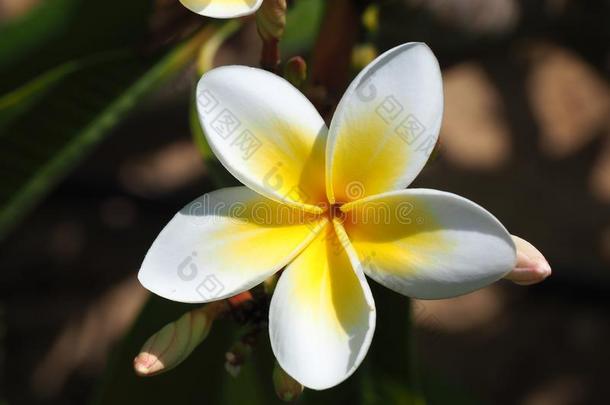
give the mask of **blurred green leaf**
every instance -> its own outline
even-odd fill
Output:
[[[458,386],[455,382],[451,382],[432,372],[428,371],[425,367],[422,376],[422,384],[424,391],[426,394],[427,405],[444,405],[448,404],[457,405],[479,405],[483,403],[472,396],[464,387]]]
[[[386,289],[371,281],[370,283],[375,299],[377,311],[377,323],[374,340],[362,370],[362,392],[363,404],[371,405],[378,404],[389,404],[419,405],[425,403],[419,384],[414,338],[412,331],[410,304],[410,299]]]
[[[144,57],[125,52],[119,53],[87,68],[73,73],[67,80],[47,91],[43,100],[39,102],[23,116],[4,129],[1,138],[4,146],[0,151],[0,175],[3,179],[0,189],[0,237],[4,236],[9,229],[58,181],[129,112],[134,109],[142,98],[159,86],[193,59],[200,45],[211,33],[205,30],[171,52]]]
[[[149,0],[131,0],[127,2],[119,0],[110,0],[94,2],[83,0],[47,0],[42,2],[28,14],[0,28],[0,74],[3,79],[0,85],[0,93],[5,93],[14,89],[40,75],[67,62],[114,49],[134,48],[142,43],[143,39],[149,34],[149,22],[152,15],[154,2]]]
[[[27,14],[0,27],[0,72],[5,74],[8,68],[19,65],[22,60],[36,50],[51,42],[56,38],[60,37],[74,16],[78,5],[78,0],[48,0],[40,4]],[[8,80],[2,85],[9,85]],[[41,60],[36,63],[42,65]]]
[[[193,91],[189,108],[189,123],[190,127],[191,135],[196,146],[202,156],[204,160],[214,160],[216,159],[214,154],[206,140],[202,127],[199,120],[199,116],[196,103],[197,103],[195,91]]]
[[[0,130],[1,130],[18,117],[24,114],[47,94],[52,89],[71,74],[84,68],[101,62],[111,60],[125,53],[123,52],[108,52],[78,60],[66,62],[46,72],[35,78],[18,88],[6,94],[0,96]],[[0,136],[4,133],[0,132]]]
[[[76,62],[71,61],[63,64],[39,76],[22,86],[4,95],[0,96],[0,130],[13,120],[33,106],[35,102],[41,98],[45,93],[64,78],[78,69],[80,65]]]
[[[323,0],[301,0],[294,2],[294,6],[289,9],[287,16],[286,27],[284,35],[280,43],[280,47],[283,57],[289,57],[299,53],[306,52],[310,50],[314,43],[320,27],[324,13],[325,3]]]
[[[45,0],[24,16],[0,27],[0,138],[4,144],[0,151],[0,174],[3,180],[0,186],[0,239],[4,236],[15,223],[112,128],[148,94],[195,57],[201,36],[168,53],[167,47],[161,50],[152,30],[154,17],[165,11],[156,1],[143,0],[91,2],[84,0]],[[164,27],[170,30],[180,30],[180,25],[172,27]],[[152,48],[160,49],[153,53]]]

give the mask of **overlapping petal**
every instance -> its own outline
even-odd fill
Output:
[[[328,219],[316,217],[311,214],[265,198],[245,187],[219,189],[196,199],[175,215],[154,241],[145,258],[138,276],[143,286],[162,297],[181,302],[207,302],[231,296],[253,287],[284,266],[299,253],[304,246],[315,237],[316,231]]]
[[[366,274],[387,287],[408,296],[429,299],[452,297],[470,292],[483,287],[501,278],[513,268],[516,260],[515,248],[510,236],[498,220],[481,207],[462,197],[441,191],[424,189],[408,189],[371,197],[345,205],[342,209],[347,212],[344,224],[350,239],[359,256]]]
[[[235,177],[250,188],[271,199],[314,212],[320,212],[318,205],[325,203],[324,164],[324,152],[327,130],[323,120],[310,102],[295,88],[282,78],[263,70],[241,66],[227,66],[212,70],[202,77],[197,88],[198,111],[208,142],[218,158]]]
[[[179,0],[183,5],[192,11],[201,15],[214,18],[231,18],[238,17],[254,13],[259,8],[262,3],[262,0]]]
[[[404,188],[415,178],[425,164],[436,143],[441,123],[443,106],[442,80],[438,63],[433,53],[424,43],[408,43],[389,50],[366,67],[352,82],[339,104],[331,123],[328,137],[326,177],[328,197],[331,203],[353,201],[363,197]]]
[[[339,238],[329,223],[311,244],[288,266],[281,276],[272,298],[269,317],[270,338],[274,354],[285,371],[302,384],[313,389],[325,389],[336,385],[351,375],[362,361],[369,347],[375,327],[375,306],[369,287],[358,265],[355,254],[350,257],[344,246],[347,242],[344,236]]]

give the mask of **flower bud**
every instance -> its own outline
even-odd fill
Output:
[[[172,369],[186,359],[191,353],[205,338],[208,334],[215,318],[226,309],[226,303],[221,301],[209,304],[201,308],[186,313],[176,321],[168,324],[148,339],[134,360],[134,370],[140,376],[152,376]]]
[[[273,372],[273,381],[275,390],[277,395],[282,401],[289,402],[295,401],[299,397],[303,391],[304,387],[300,383],[295,380],[284,371],[276,361],[276,363]]]
[[[290,59],[289,59],[285,66],[284,71],[284,78],[297,88],[300,88],[306,79],[307,73],[307,65],[304,59],[300,56],[296,56]]]
[[[261,59],[260,63],[262,68],[275,73],[280,63],[280,52],[278,44],[283,35],[286,21],[286,0],[265,0],[256,14],[257,28],[263,43],[261,54]]]
[[[516,236],[511,235],[517,250],[517,262],[514,269],[504,278],[512,281],[517,284],[526,286],[538,283],[542,281],[546,278],[551,275],[551,267],[540,251],[531,244],[525,240]]]
[[[264,41],[279,40],[283,35],[286,22],[286,0],[264,0],[256,15],[257,26],[259,34]]]

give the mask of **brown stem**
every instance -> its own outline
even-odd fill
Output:
[[[286,21],[286,13],[287,7],[286,0],[265,0],[258,11],[256,16],[258,32],[263,44],[260,63],[262,68],[277,74],[280,62],[280,52],[278,44],[284,32]]]
[[[263,40],[263,45],[261,55],[261,59],[260,64],[263,69],[276,73],[277,74],[280,63],[280,59],[279,40],[275,38],[271,38],[267,40]]]
[[[352,50],[357,40],[360,26],[360,14],[357,6],[352,0],[334,0],[327,3],[326,14],[315,45],[312,58],[311,81],[314,93],[314,103],[322,115],[326,117],[331,114],[340,96],[347,86],[349,78],[349,72]]]

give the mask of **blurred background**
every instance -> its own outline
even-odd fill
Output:
[[[92,2],[81,0],[0,0],[0,335],[0,404],[153,403],[165,403],[244,403],[235,391],[253,392],[245,403],[267,403],[262,392],[272,391],[268,338],[261,336],[256,355],[236,380],[224,371],[224,355],[236,331],[221,324],[182,366],[161,376],[143,380],[133,376],[132,359],[146,338],[188,307],[150,296],[134,278],[149,245],[174,213],[192,199],[227,182],[226,175],[198,140],[197,123],[192,121],[193,87],[202,68],[231,63],[258,65],[261,46],[253,17],[230,23],[209,20],[188,12],[175,0],[143,0]],[[327,116],[354,74],[380,52],[403,42],[424,41],[435,51],[444,72],[445,112],[438,151],[415,184],[450,191],[471,199],[492,211],[513,233],[530,241],[543,252],[553,268],[553,276],[538,286],[519,287],[505,281],[456,299],[412,302],[415,350],[427,403],[558,405],[607,403],[610,353],[610,72],[610,1],[601,0],[440,0],[351,1],[291,0],[285,36],[281,44],[283,60],[298,53],[308,60],[310,77],[305,91]],[[306,392],[303,399],[340,404],[353,397],[339,393],[358,385],[358,374],[332,397]],[[371,350],[391,342],[378,337]],[[398,354],[383,361],[404,363]],[[365,395],[355,403],[375,403]],[[403,301],[392,295],[388,305]]]

